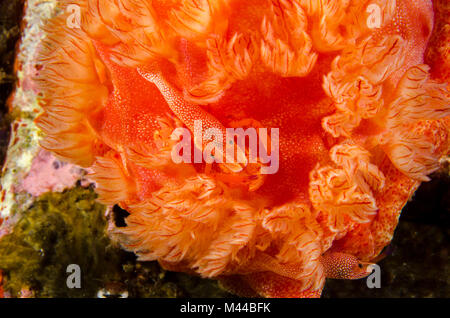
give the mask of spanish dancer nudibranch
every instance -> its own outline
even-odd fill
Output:
[[[430,0],[140,0],[59,0],[60,13],[45,26],[48,34],[39,51],[40,70],[35,79],[41,92],[44,112],[36,122],[45,135],[40,145],[64,160],[90,169],[100,201],[108,205],[118,204],[129,212],[125,227],[115,229],[114,234],[124,248],[135,253],[143,261],[157,260],[165,269],[190,273],[220,280],[223,286],[239,295],[273,297],[320,297],[326,278],[355,279],[369,275],[371,264],[391,240],[402,208],[423,180],[439,168],[439,160],[449,153],[450,98],[446,78],[434,78],[424,60],[424,53],[433,28],[433,6]],[[204,135],[212,131],[224,138],[218,144],[234,144],[225,135],[228,128],[254,129],[266,133],[266,142],[260,142],[255,160],[251,160],[251,144],[239,144],[232,152],[239,160],[232,162],[215,160],[231,153],[198,138],[184,144],[192,150],[214,154],[212,160],[174,162],[173,150],[185,136],[172,132],[181,131]],[[279,159],[274,173],[262,173],[273,166],[276,153]],[[79,8],[79,27],[73,13],[69,8]]]

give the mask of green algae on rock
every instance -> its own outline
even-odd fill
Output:
[[[102,282],[112,279],[119,271],[121,265],[118,250],[112,246],[110,241],[106,234],[106,221],[103,215],[105,207],[95,202],[95,193],[91,190],[78,187],[61,193],[50,193],[42,195],[18,220],[11,233],[2,238],[0,242],[0,267],[5,273],[5,289],[10,290],[13,297],[18,295],[23,288],[29,288],[36,297],[94,297]],[[82,283],[82,288],[69,289],[66,284],[67,277],[66,268],[71,264],[78,264],[82,271],[81,279]]]

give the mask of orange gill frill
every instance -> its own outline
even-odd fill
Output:
[[[367,275],[366,267],[391,240],[402,208],[421,182],[439,167],[439,159],[449,152],[449,93],[447,85],[437,78],[431,78],[423,57],[433,26],[433,12],[431,0],[349,0],[343,1],[279,0],[81,0],[60,2],[61,13],[46,25],[48,35],[41,47],[39,61],[41,66],[36,79],[41,89],[44,112],[36,121],[46,136],[40,145],[66,160],[91,169],[100,201],[109,205],[118,204],[129,212],[126,228],[117,228],[115,233],[124,248],[135,253],[143,261],[157,260],[165,268],[219,279],[225,287],[239,294],[272,297],[319,297],[326,278],[359,278]],[[181,137],[171,133],[177,128],[184,127],[195,133],[195,121],[203,122],[202,133],[211,127],[223,133],[227,127],[258,128],[279,128],[279,170],[272,174],[261,174],[267,158],[258,157],[256,162],[231,163],[174,163],[170,153]],[[80,27],[73,26],[73,12],[65,8],[79,6],[81,21]],[[242,156],[250,155],[249,146],[236,150]],[[203,150],[207,145],[195,139],[192,146]]]

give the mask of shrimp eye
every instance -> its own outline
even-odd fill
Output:
[[[364,266],[360,263],[358,263],[358,266],[361,270],[363,267]]]

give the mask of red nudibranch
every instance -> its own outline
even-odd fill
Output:
[[[449,152],[449,90],[443,79],[432,78],[423,57],[433,26],[433,8],[430,0],[142,0],[66,0],[59,2],[61,13],[49,22],[39,58],[42,67],[36,76],[42,95],[43,113],[36,121],[46,136],[40,145],[66,160],[91,169],[100,201],[109,205],[118,204],[130,213],[126,220],[127,226],[116,230],[117,237],[124,248],[135,253],[141,261],[156,260],[168,270],[183,271],[221,280],[224,286],[239,294],[272,297],[319,297],[326,278],[359,278],[367,274],[362,271],[391,240],[401,209],[422,181],[439,167],[439,159]],[[236,166],[224,163],[176,163],[171,160],[171,150],[176,140],[170,135],[175,128],[184,127],[192,131],[195,119],[221,131],[227,127],[279,128],[279,171],[265,176],[260,173],[261,160]],[[76,4],[81,11],[80,28],[67,23],[72,17],[65,7]],[[198,149],[205,144],[193,142]]]

